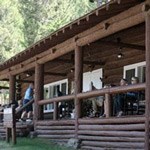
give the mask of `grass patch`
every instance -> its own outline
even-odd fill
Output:
[[[59,145],[54,144],[48,140],[47,139],[33,138],[35,139],[25,138],[17,138],[17,144],[13,146],[12,144],[8,144],[4,141],[0,141],[0,149],[5,150],[70,150],[62,146],[57,146]]]

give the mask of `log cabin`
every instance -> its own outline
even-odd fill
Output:
[[[89,13],[65,26],[29,47],[22,52],[16,55],[0,65],[0,81],[9,81],[9,101],[12,102],[16,99],[23,98],[25,90],[30,82],[34,82],[35,89],[34,112],[34,129],[37,133],[38,137],[50,139],[56,141],[62,141],[67,142],[69,138],[73,138],[81,140],[81,148],[94,150],[109,149],[121,150],[131,149],[142,150],[140,149],[150,150],[149,137],[150,94],[150,0],[113,0],[101,6]],[[144,112],[140,113],[127,114],[119,118],[115,117],[112,110],[113,100],[113,95],[131,91],[145,91],[145,98],[139,102],[144,103]],[[104,96],[106,105],[106,118],[90,118],[87,116],[83,116],[84,101],[92,97],[98,96]],[[75,118],[68,117],[60,118],[59,113],[59,104],[64,101],[75,110]],[[140,83],[135,85],[118,86],[121,78],[126,78],[129,82],[132,75],[139,78]],[[56,89],[58,85],[64,96],[56,97],[57,94]],[[97,90],[89,91],[89,84],[92,81]],[[115,87],[101,88],[107,84],[117,85]],[[20,92],[18,97],[16,85],[21,85]],[[74,89],[73,94],[71,91]]]

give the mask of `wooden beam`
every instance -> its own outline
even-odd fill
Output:
[[[37,120],[36,125],[40,126],[38,125],[44,126],[42,125],[51,126],[60,126],[60,125],[64,126],[64,125],[68,126],[69,125],[74,126],[75,121],[73,120],[55,120],[57,121],[51,120],[46,120],[48,121],[44,120],[40,121],[42,120],[38,121]]]
[[[44,75],[55,76],[67,76],[67,74],[65,73],[60,73],[48,72],[44,72]],[[36,73],[34,72],[36,71],[30,71],[32,70],[24,72],[26,73],[29,74],[27,73],[31,74],[31,76]]]
[[[141,8],[144,3],[142,3],[138,5],[129,9],[128,10],[121,13],[120,14],[113,17],[109,19],[104,21],[97,25],[95,27],[88,30],[89,34],[85,31],[79,34],[78,36],[77,45],[82,46],[100,39],[115,33],[120,31],[131,27],[141,23],[144,22],[144,15],[141,9]],[[104,23],[106,23],[107,21],[110,25],[108,29],[106,31],[104,28]]]
[[[33,83],[35,81],[26,80],[22,80],[18,79],[20,80],[16,80],[16,82],[27,83]],[[0,81],[9,81],[11,79],[3,79]]]
[[[48,72],[44,72],[45,75],[54,76],[67,76],[67,74],[65,73],[60,73]]]
[[[145,32],[146,44],[145,42],[146,46],[146,108],[145,113],[146,111],[145,115],[146,113],[145,128],[145,150],[149,150],[150,149],[150,145],[149,142],[150,136],[149,134],[150,130],[149,126],[150,124],[149,120],[150,112],[150,9],[146,10],[146,34]],[[147,2],[147,6],[148,4],[150,8],[150,0],[148,0]]]
[[[90,65],[104,65],[106,63],[99,61],[83,61],[83,64]],[[74,64],[74,60],[68,59],[57,59],[53,61],[56,62],[69,63],[70,65],[70,63]]]
[[[9,75],[9,88],[10,86],[9,91],[9,103],[14,103],[15,102],[16,88],[16,76],[12,75]]]
[[[107,94],[111,94],[122,93],[130,91],[139,91],[145,89],[145,83],[142,83],[134,85],[121,86],[120,88],[120,86],[102,89],[92,91],[83,93],[76,94],[78,95],[76,96],[80,99],[85,99],[98,96],[102,96],[106,94],[107,92]]]
[[[44,105],[49,104],[55,102],[69,101],[74,99],[74,95],[67,95],[65,96],[57,97],[49,99],[45,99],[45,100],[38,101],[38,105]]]
[[[144,51],[145,51],[145,46],[144,46],[133,44],[126,43],[120,42],[106,41],[104,41],[100,40],[99,43],[102,44],[112,46],[120,47],[124,48],[122,47],[133,49]]]

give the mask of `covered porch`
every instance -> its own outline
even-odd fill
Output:
[[[150,84],[150,74],[149,70],[150,66],[150,21],[149,10],[150,6],[149,1],[130,0],[123,0],[121,1],[112,1],[68,25],[42,40],[33,45],[26,50],[12,58],[0,66],[1,71],[0,76],[1,81],[9,81],[10,102],[16,101],[16,83],[21,85],[21,89],[20,96],[23,98],[25,90],[30,82],[34,82],[35,88],[34,113],[34,129],[38,137],[47,138],[57,141],[67,141],[71,138],[81,139],[81,148],[97,150],[104,149],[149,149],[149,118],[150,102],[149,98]],[[127,115],[127,114],[120,118],[115,117],[112,110],[113,106],[113,95],[120,93],[126,93],[132,91],[145,91],[146,88],[146,94],[145,99],[141,99],[146,103],[145,113],[137,114],[135,113]],[[92,97],[97,97],[104,96],[106,107],[106,118],[90,118],[83,114],[83,102]],[[59,107],[59,102],[71,103],[71,109],[75,109],[75,118],[68,117],[60,118]],[[138,76],[141,83],[134,85],[128,85],[120,87],[119,82],[121,78],[126,78],[130,80],[131,76]],[[64,95],[60,97],[55,97],[55,88],[59,85]],[[98,89],[90,92],[87,87],[92,80]],[[117,86],[103,89],[103,86],[109,84]],[[93,73],[98,70],[97,74]],[[46,94],[47,90],[49,95]]]

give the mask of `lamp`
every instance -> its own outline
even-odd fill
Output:
[[[124,56],[121,51],[122,51],[122,47],[119,47],[119,51],[120,51],[117,56],[120,60],[123,56]]]
[[[32,73],[27,72],[26,75],[26,77],[28,77],[32,76]]]
[[[70,71],[72,74],[74,72],[74,68],[71,68]]]
[[[120,52],[117,56],[119,59],[123,57],[123,54],[121,53]]]

